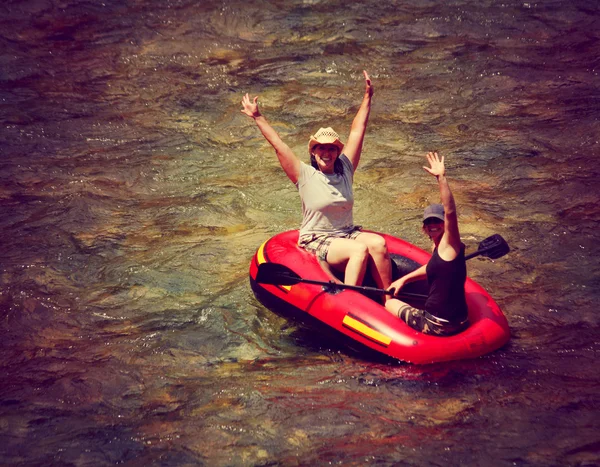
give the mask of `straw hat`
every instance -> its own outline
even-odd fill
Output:
[[[322,144],[332,144],[337,146],[341,155],[344,145],[339,138],[339,135],[330,127],[327,128],[321,128],[314,134],[316,135],[311,135],[308,146],[309,152],[312,156],[312,151],[315,145]]]

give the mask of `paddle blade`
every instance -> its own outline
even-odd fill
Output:
[[[294,285],[302,280],[300,276],[287,267],[280,264],[272,263],[263,263],[258,266],[258,270],[256,280],[259,283],[286,286]]]
[[[486,250],[481,252],[481,255],[487,257],[491,259],[497,259],[507,254],[510,250],[508,243],[504,240],[502,236],[498,234],[496,234],[483,240],[479,245],[479,250]]]

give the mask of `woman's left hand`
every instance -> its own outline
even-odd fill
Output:
[[[440,158],[437,152],[429,152],[426,157],[431,167],[423,167],[426,171],[433,175],[437,177],[443,176],[445,174],[444,155]]]
[[[241,112],[248,116],[252,118],[256,118],[260,116],[260,113],[258,107],[258,95],[251,100],[248,93],[246,93],[242,100],[242,107]]]
[[[373,95],[374,89],[370,78],[368,74],[364,69],[363,72],[365,79],[365,93],[369,95],[370,98]]]

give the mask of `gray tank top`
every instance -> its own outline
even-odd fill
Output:
[[[301,162],[300,174],[296,185],[298,189],[302,203],[303,220],[300,229],[300,235],[311,234],[334,234],[347,232],[353,229],[353,193],[352,188],[354,167],[347,157],[342,153],[339,157],[343,167],[343,174],[325,174],[306,164]]]

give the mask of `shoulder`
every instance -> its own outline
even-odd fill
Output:
[[[438,256],[445,261],[452,261],[459,256],[464,258],[465,246],[461,241],[457,244],[448,243],[447,239],[442,239],[442,240],[436,249]]]
[[[347,170],[349,174],[353,174],[354,172],[354,168],[352,163],[348,157],[347,158],[346,154],[342,153],[339,157],[339,159],[341,162],[345,173]]]
[[[313,176],[317,173],[316,169],[311,165],[307,164],[302,161],[300,161],[299,171],[299,175],[298,180],[296,184],[299,187],[303,185]]]

